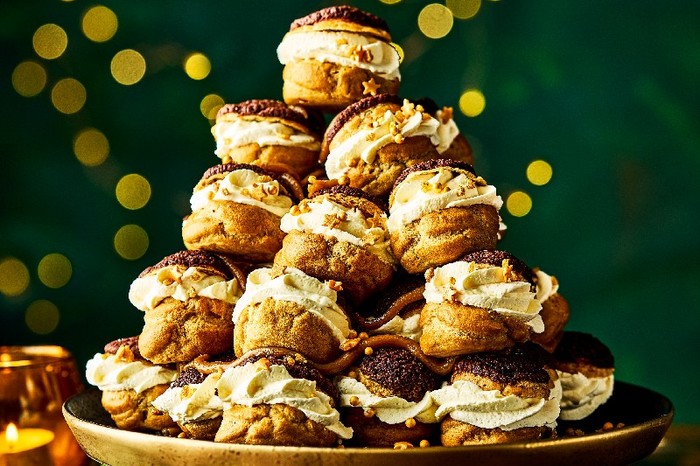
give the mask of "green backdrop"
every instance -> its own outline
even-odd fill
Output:
[[[407,58],[402,67],[402,95],[427,96],[455,108],[456,121],[475,147],[478,171],[506,197],[514,190],[528,193],[533,209],[521,218],[502,211],[509,230],[501,246],[560,279],[560,291],[570,302],[572,315],[568,328],[593,333],[610,346],[617,359],[617,378],[657,390],[671,398],[677,409],[676,422],[700,423],[700,406],[696,401],[700,377],[698,357],[700,227],[700,3],[696,1],[484,1],[473,19],[457,20],[444,39],[428,39],[418,30],[417,17],[427,2],[405,0],[393,6],[370,0],[350,3],[384,17]],[[227,102],[281,97],[281,67],[274,51],[292,20],[331,2],[201,2],[181,1],[101,2],[115,13],[119,22],[115,36],[102,44],[88,40],[80,30],[81,16],[94,2],[3,0],[0,4],[0,261],[19,260],[29,271],[28,287],[17,295],[0,294],[0,344],[56,343],[71,349],[81,365],[109,340],[139,333],[143,316],[127,300],[128,285],[146,267],[181,248],[180,227],[191,190],[205,169],[217,162],[209,121],[199,111],[203,96],[216,93]],[[87,127],[97,128],[109,139],[108,161],[97,167],[81,166],[73,152],[74,136]],[[133,86],[119,85],[110,75],[111,58],[122,49],[136,49],[147,59],[146,76]],[[118,179],[135,172],[149,180],[153,195],[143,209],[131,210],[121,207],[114,194]],[[87,100],[78,113],[65,115],[51,105],[51,86],[64,77],[72,77],[84,84]],[[48,22],[63,27],[69,39],[65,54],[54,60],[41,59],[32,48],[33,32]],[[47,86],[35,97],[23,97],[13,88],[12,71],[27,59],[41,64],[47,72]],[[126,261],[114,251],[113,237],[126,224],[137,224],[148,233],[149,247],[141,258]],[[66,285],[52,289],[38,278],[41,258],[57,252],[69,259],[73,271]],[[25,322],[26,311],[38,300],[46,300],[58,308],[59,322],[50,334],[35,334]],[[181,67],[183,57],[196,50],[211,60],[212,72],[203,80],[190,79]],[[484,93],[486,104],[482,113],[469,119],[458,111],[460,95],[472,87]],[[525,174],[529,162],[543,158],[553,167],[553,179],[544,186],[531,185]]]

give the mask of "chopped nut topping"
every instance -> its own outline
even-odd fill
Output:
[[[513,274],[513,267],[508,259],[504,259],[502,262],[502,267],[504,271],[504,282],[508,282],[514,279]]]
[[[322,223],[323,226],[326,226],[332,229],[337,229],[343,222],[342,220],[335,215],[331,214],[325,214],[324,219]]]
[[[267,358],[262,358],[255,362],[256,372],[265,371],[269,371],[270,368],[272,364]]]
[[[359,334],[359,338],[361,339],[365,339],[369,338],[369,336],[367,332],[362,332]]]
[[[328,281],[328,286],[335,291],[339,292],[343,290],[342,283],[341,281],[337,281],[332,279]]]
[[[338,184],[342,185],[346,185],[350,184],[350,178],[346,175],[342,175],[342,176],[338,178]]]
[[[376,134],[374,133],[368,133],[366,137],[366,140],[369,142],[374,141],[376,138]]]
[[[340,345],[340,347],[341,351],[345,351],[343,352],[349,351],[354,348],[360,343],[360,339],[358,338],[351,338],[346,340]]]
[[[405,138],[404,138],[402,134],[398,133],[400,134],[396,134],[393,139],[395,143],[400,144],[404,141]]]
[[[349,335],[348,333],[348,338],[356,338],[358,335],[356,330],[350,330]]]
[[[123,345],[120,346],[115,355],[115,360],[123,362],[134,362],[134,357],[132,350],[127,346]]]
[[[293,205],[290,210],[290,214],[294,216],[297,216],[301,214],[301,211],[298,205]]]
[[[393,448],[396,450],[404,450],[409,449],[414,447],[410,442],[404,441],[400,441],[402,442],[395,442]]]
[[[286,359],[286,363],[291,366],[295,365],[296,361],[293,357],[289,356]]]
[[[222,188],[222,193],[226,196],[230,195],[232,193],[226,188]],[[245,196],[245,190],[242,190],[242,192]]]
[[[358,376],[356,372],[352,370],[348,372],[348,377],[355,379],[357,379]]]
[[[453,119],[453,109],[454,108],[445,106],[442,110],[441,117],[442,123],[444,124],[448,123],[449,120]]]
[[[359,405],[360,403],[360,398],[354,395],[350,397],[349,401],[350,405],[355,407]]]
[[[410,429],[415,427],[416,425],[417,424],[415,419],[411,417],[411,418],[406,419],[405,424],[406,427]]]
[[[371,418],[375,416],[376,414],[376,410],[373,408],[368,408],[368,409],[364,411],[364,416],[368,418]]]
[[[426,448],[430,446],[430,444],[429,440],[425,439],[424,439],[420,441],[419,446],[421,448]]]
[[[346,38],[339,38],[337,39],[336,40],[336,45],[344,45],[348,44],[348,42]]]

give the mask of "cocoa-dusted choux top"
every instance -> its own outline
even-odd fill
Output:
[[[217,112],[216,123],[210,128],[216,144],[215,154],[225,163],[235,162],[256,164],[277,173],[289,173],[300,179],[319,169],[318,159],[320,148],[320,139],[325,127],[325,123],[320,113],[298,106],[289,106],[280,101],[268,99],[255,99],[233,104],[226,104]]]
[[[389,217],[387,223],[391,236],[392,251],[403,267],[410,273],[420,273],[431,267],[446,264],[471,251],[496,248],[500,221],[499,212],[503,201],[496,192],[496,188],[474,173],[473,167],[465,162],[449,159],[432,159],[411,166],[402,171],[394,185],[389,198]]]
[[[128,348],[132,355],[136,359],[143,359],[139,351],[138,346],[138,341],[139,337],[137,336],[122,338],[112,341],[108,343],[104,346],[104,353],[109,354],[117,354],[123,346]]]
[[[386,213],[373,198],[360,190],[346,186],[336,186],[315,192],[313,196],[302,201],[282,218],[280,227],[287,235],[279,252],[275,255],[274,264],[279,267],[293,267],[322,280],[334,280],[341,283],[341,294],[354,304],[360,304],[375,292],[384,288],[389,284],[395,270],[395,260],[390,250],[388,231],[386,227]]]
[[[281,245],[284,234],[279,227],[281,218],[303,195],[303,188],[293,175],[274,173],[255,165],[236,163],[214,165],[208,169],[194,188],[190,201],[192,213],[183,219],[182,236],[187,249],[201,249],[229,254],[243,260],[254,262],[270,261]]]
[[[391,38],[386,23],[378,17],[350,6],[341,5],[325,8],[292,22],[289,32],[285,35],[277,49],[278,60],[284,65],[283,76],[283,97],[285,102],[319,109],[325,111],[336,112],[368,95],[387,93],[397,93],[400,85],[399,54],[391,44]]]
[[[366,191],[376,196],[386,197],[403,169],[414,164],[439,157],[436,147],[439,141],[437,134],[439,122],[418,105],[394,95],[381,94],[365,98],[346,108],[331,121],[325,135],[321,152],[321,160],[324,165],[328,178]]]

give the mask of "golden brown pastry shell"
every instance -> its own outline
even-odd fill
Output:
[[[318,234],[293,230],[285,237],[282,247],[275,257],[274,262],[275,267],[295,267],[312,276],[322,280],[336,280],[342,283],[342,294],[355,304],[359,304],[376,292],[389,285],[395,270],[393,265],[385,262],[376,255],[358,246],[345,241],[340,241],[335,238]]]
[[[466,162],[472,165],[474,164],[474,157],[471,146],[465,137],[460,133],[455,138],[450,145],[440,156],[444,158]]]
[[[167,413],[159,412],[150,404],[167,389],[170,384],[160,384],[138,393],[134,390],[103,391],[101,401],[103,406],[113,419],[118,428],[131,431],[150,431],[159,432],[164,435],[175,436],[181,431]]]
[[[478,427],[446,417],[440,424],[441,436],[441,442],[443,446],[456,446],[486,444],[499,444],[516,442],[537,440],[548,434],[552,433],[552,429],[543,426],[539,427],[527,427],[506,431],[499,428],[487,429]]]
[[[540,314],[544,323],[544,332],[540,333],[532,333],[531,340],[541,346],[550,353],[553,352],[563,336],[565,327],[570,317],[570,311],[568,303],[560,294],[555,293],[542,303],[542,307]]]
[[[328,447],[335,445],[338,439],[337,435],[327,429],[322,425],[310,419],[301,411],[294,407],[283,404],[244,406],[235,404],[224,411],[222,422],[215,438],[216,442],[257,445],[307,446]]]
[[[193,421],[185,423],[179,423],[179,426],[188,438],[213,441],[218,430],[222,422],[222,417],[220,416],[210,419]]]
[[[316,315],[308,311],[305,307],[298,303],[267,298],[261,302],[250,305],[244,308],[235,323],[234,334],[234,347],[235,353],[238,357],[251,350],[266,347],[283,347],[300,353],[309,359],[316,362],[328,362],[340,354],[340,342],[332,333],[324,321]]]
[[[182,233],[184,244],[189,249],[201,249],[228,254],[255,262],[271,261],[275,254],[281,247],[284,234],[280,229],[280,217],[260,207],[229,201],[210,200],[206,207],[193,212],[183,220]]]
[[[496,248],[498,240],[499,216],[494,206],[483,204],[476,204],[470,206],[445,208],[424,215],[391,234],[391,244],[393,253],[405,270],[411,273],[420,273],[432,267],[446,264],[462,257],[467,253],[479,250]]]
[[[442,302],[440,303],[427,303],[421,310],[420,324],[423,330],[420,340],[420,345],[423,352],[431,356],[446,357],[479,352],[500,350],[508,348],[519,342],[529,341],[531,331],[529,326],[521,320],[501,315],[496,312],[478,307],[465,305],[455,302]]]
[[[233,304],[207,297],[195,296],[184,302],[168,297],[153,309],[145,311],[143,330],[139,337],[139,350],[146,359],[158,364],[190,361],[202,354],[220,354],[232,349],[233,327],[232,319]]]
[[[400,79],[387,80],[368,70],[356,67],[343,66],[338,64],[310,59],[288,62],[283,69],[283,99],[287,104],[313,107],[326,112],[336,112],[367,96],[363,82],[368,82],[373,79],[379,86],[375,94],[397,94],[400,86]]]
[[[407,427],[406,423],[390,424],[381,421],[375,416],[366,416],[361,406],[353,408],[341,408],[342,419],[345,425],[353,428],[353,438],[347,442],[354,446],[379,447],[393,447],[395,443],[406,442],[418,446],[421,440],[428,440],[432,445],[437,440],[438,424],[429,424],[418,422],[412,427]]]
[[[315,170],[319,168],[319,152],[302,147],[278,145],[272,145],[260,146],[257,142],[230,148],[226,154],[221,157],[222,163],[243,163],[256,165],[276,173],[291,173],[299,179],[304,178]]]

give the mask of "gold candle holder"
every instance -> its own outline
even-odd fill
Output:
[[[0,466],[27,466],[37,464],[48,466],[81,466],[87,464],[88,459],[75,440],[62,415],[62,404],[67,398],[84,390],[74,358],[67,349],[57,346],[0,346]]]

